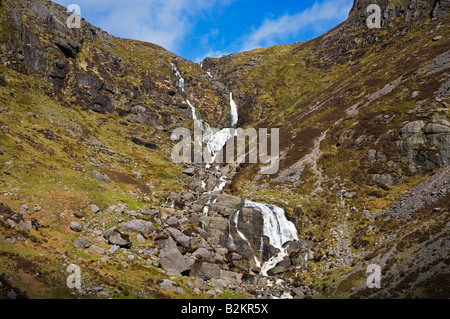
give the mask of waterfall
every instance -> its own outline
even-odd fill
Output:
[[[232,237],[231,230],[231,224],[229,220],[228,223],[228,244],[231,249],[235,249],[233,235]]]
[[[277,206],[266,204],[253,202],[249,200],[245,200],[244,206],[261,212],[264,222],[263,231],[263,235],[268,237],[271,245],[281,250],[283,244],[289,241],[298,240],[298,236],[297,231],[294,224],[287,220],[284,209]]]
[[[197,110],[194,106],[190,101],[186,92],[185,87],[185,81],[177,67],[172,63],[172,70],[178,79],[178,87],[182,92],[186,102],[190,108],[192,113],[192,118],[194,122],[195,126],[201,129],[203,133],[203,140],[197,142],[201,142],[205,143],[209,153],[211,156],[210,163],[214,162],[218,153],[220,153],[226,144],[227,141],[237,135],[237,131],[233,134],[231,129],[227,128],[217,131],[213,130],[208,123],[199,118],[197,114]],[[238,118],[237,106],[232,97],[232,93],[230,93],[231,123],[232,128],[237,124]]]
[[[245,199],[244,206],[261,212],[264,222],[262,233],[262,235],[269,237],[269,243],[274,247],[280,250],[280,252],[262,265],[261,272],[262,275],[267,276],[267,271],[274,267],[288,255],[286,249],[282,247],[286,242],[291,241],[298,240],[298,234],[294,224],[287,220],[284,209],[277,206],[249,201]]]
[[[254,202],[245,199],[244,206],[259,211],[263,217],[264,223],[262,232],[262,236],[267,236],[271,245],[281,251],[261,266],[263,259],[263,251],[264,243],[262,237],[259,249],[259,260],[254,253],[255,264],[260,268],[263,275],[267,276],[267,271],[276,266],[287,255],[287,251],[282,247],[286,242],[291,241],[298,240],[298,235],[294,224],[287,220],[284,209],[273,205]],[[184,97],[192,112],[192,117],[195,126],[201,129],[203,133],[203,139],[197,143],[205,143],[208,151],[211,156],[210,164],[214,162],[217,156],[224,148],[228,140],[237,136],[237,132],[233,129],[227,128],[220,130],[212,130],[209,125],[198,117],[196,109],[189,99],[185,89],[185,81],[180,72],[173,63],[171,68],[178,79],[177,87],[182,91]],[[237,105],[233,99],[233,93],[230,91],[230,107],[231,127],[237,126],[238,118],[238,109]],[[233,218],[238,235],[252,247],[243,233],[238,230],[238,222],[240,211],[237,211]],[[209,199],[202,211],[205,216],[209,216],[210,204],[217,202],[217,199]],[[222,191],[226,184],[226,176],[222,176],[219,183],[215,188],[213,192],[218,191]],[[234,241],[231,234],[230,223],[228,224],[228,239],[229,243],[234,245]],[[206,188],[206,183],[202,180],[202,187]]]
[[[233,99],[233,95],[231,91],[230,94],[230,107],[231,123],[231,127],[233,127],[237,124],[238,120],[238,113],[237,106],[234,100]]]
[[[186,101],[186,102],[190,108],[192,113],[192,117],[195,124],[195,125],[203,130],[203,122],[197,115],[197,111],[196,109],[190,101],[185,90],[185,81],[180,72],[174,64],[173,63],[171,64],[173,72],[178,79],[178,83],[177,85],[178,87],[182,92]]]

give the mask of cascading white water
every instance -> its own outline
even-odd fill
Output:
[[[202,120],[198,118],[196,109],[190,101],[185,90],[185,81],[180,72],[174,64],[171,64],[173,72],[178,79],[178,88],[184,93],[186,102],[190,108],[192,113],[192,117],[195,124],[195,125],[203,130],[203,122]]]
[[[230,94],[230,107],[231,123],[231,127],[233,127],[237,124],[238,120],[238,113],[237,106],[234,100],[233,99],[233,95],[231,91]]]
[[[261,212],[264,222],[263,231],[263,235],[268,237],[271,245],[276,248],[281,249],[283,244],[289,241],[298,240],[298,236],[297,231],[295,225],[291,222],[287,220],[284,209],[274,205],[265,204],[261,203],[253,202],[249,200],[245,200],[244,206]]]
[[[263,236],[267,236],[271,245],[281,251],[261,266],[263,249],[263,239],[261,242],[259,254],[260,260],[254,255],[256,265],[261,268],[261,273],[267,277],[267,271],[276,266],[287,255],[287,251],[281,246],[288,241],[298,240],[298,235],[295,227],[291,222],[286,219],[285,212],[282,208],[272,205],[253,202],[246,199],[245,207],[251,208],[261,212],[264,222],[262,233]],[[228,140],[235,137],[237,133],[228,127],[218,131],[213,131],[208,124],[199,118],[196,109],[190,101],[185,90],[185,81],[181,74],[174,64],[172,64],[172,69],[174,73],[179,79],[178,84],[179,89],[184,93],[185,99],[191,110],[194,124],[203,131],[203,140],[198,142],[202,142],[206,144],[207,149],[211,156],[210,164],[214,162],[217,156],[224,148]],[[238,113],[237,106],[233,98],[233,94],[230,92],[230,107],[231,127],[234,127],[238,121]],[[239,231],[238,226],[239,212],[238,210],[233,218],[238,235],[249,244],[249,242],[243,233]],[[225,178],[227,177],[223,176],[219,185],[215,187],[214,191],[222,191],[226,184]],[[205,216],[209,215],[209,209],[212,202],[210,199],[202,211]],[[229,242],[234,244],[230,229],[229,230]],[[207,185],[202,182],[204,188]]]
[[[234,239],[231,233],[231,224],[229,220],[228,223],[228,244],[231,249],[235,249],[234,243]]]
[[[267,272],[274,267],[288,255],[286,249],[282,247],[286,242],[291,241],[298,240],[298,234],[295,225],[291,222],[287,220],[284,209],[274,205],[253,202],[245,199],[244,206],[261,212],[264,222],[262,233],[263,236],[267,236],[271,245],[279,250],[280,252],[262,265],[261,270],[261,275],[267,276]]]

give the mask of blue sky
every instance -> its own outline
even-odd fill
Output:
[[[304,41],[318,36],[346,20],[354,0],[321,0],[311,1],[289,0],[100,0],[54,0],[64,6],[75,3],[81,7],[81,16],[92,24],[101,28],[112,35],[155,43],[187,59],[197,62],[208,56],[215,57],[280,44],[287,44]]]

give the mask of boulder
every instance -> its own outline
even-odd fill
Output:
[[[9,85],[11,81],[10,80],[6,75],[0,72],[0,86],[1,86],[5,87]]]
[[[19,222],[18,226],[23,230],[28,231],[32,229],[33,227],[32,222],[30,221],[22,221],[20,222]]]
[[[418,121],[416,121],[408,123],[401,128],[400,131],[400,135],[404,137],[406,137],[413,134],[421,133],[423,126],[424,128],[426,124],[424,121],[420,120]]]
[[[83,238],[79,238],[75,240],[73,245],[74,245],[75,248],[81,248],[79,249],[89,248],[92,244],[92,240],[90,238],[84,237]]]
[[[400,181],[400,179],[389,174],[372,174],[371,177],[372,180],[378,183],[384,184],[388,185],[393,186],[397,185]]]
[[[101,210],[100,209],[97,205],[93,204],[90,206],[92,213],[97,213]]]
[[[206,231],[210,234],[211,242],[212,244],[224,246],[227,245],[230,226],[230,223],[228,219],[221,217],[215,217],[203,216],[199,218],[201,223],[202,222],[204,226]]]
[[[175,241],[181,245],[186,248],[189,248],[193,239],[188,236],[187,236],[177,229],[173,228],[168,228],[167,230]]]
[[[163,221],[167,220],[170,216],[174,215],[177,211],[176,209],[170,208],[161,207],[159,210],[159,218]]]
[[[93,245],[89,247],[89,250],[94,253],[100,254],[101,255],[105,255],[106,253],[107,252],[103,249],[94,245]]]
[[[190,277],[191,276],[200,278],[206,281],[212,278],[220,278],[221,273],[220,272],[220,267],[218,264],[214,264],[205,262],[200,262],[198,263],[194,263],[191,267]]]
[[[284,266],[277,266],[273,268],[268,271],[267,274],[270,276],[275,276],[273,275],[284,273],[286,269]]]
[[[120,246],[116,245],[113,245],[107,252],[111,254],[119,254],[120,252]]]
[[[160,253],[160,267],[166,270],[172,269],[177,271],[182,274],[185,273],[190,270],[190,266],[186,259],[180,252],[177,248],[173,248],[169,250],[162,250]]]
[[[167,290],[179,293],[184,293],[183,289],[180,286],[174,282],[168,279],[164,279],[158,284],[161,289]]]
[[[170,227],[174,227],[178,225],[178,218],[176,216],[173,216],[169,217],[166,221],[167,225],[172,226]]]
[[[195,174],[195,170],[194,168],[191,168],[184,170],[182,173],[188,176],[194,176]]]
[[[191,255],[194,257],[200,257],[205,260],[210,262],[213,261],[214,257],[214,253],[206,248],[200,247]]]
[[[120,231],[115,228],[112,228],[104,232],[104,238],[112,245],[116,245],[123,248],[131,248],[132,244],[132,242],[129,236],[120,232]]]
[[[173,237],[167,237],[169,238],[160,239],[156,240],[157,245],[159,246],[161,250],[165,249],[163,250],[177,249],[177,247],[176,242],[171,238]]]
[[[148,234],[153,233],[155,229],[153,224],[151,222],[137,219],[128,222],[122,225],[122,230],[127,232],[144,234]]]
[[[96,180],[107,184],[111,182],[110,178],[105,174],[102,174],[97,171],[94,170],[93,172],[93,176]]]
[[[71,222],[70,225],[70,229],[76,232],[80,232],[82,231],[82,227],[79,223],[75,222]]]

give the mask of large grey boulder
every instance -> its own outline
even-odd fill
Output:
[[[153,232],[155,230],[154,226],[151,222],[137,219],[138,220],[133,220],[126,223],[122,225],[122,230],[125,231],[135,233],[145,234],[149,234]]]
[[[219,265],[217,264],[210,263],[204,262],[199,262],[192,264],[190,276],[200,278],[204,280],[208,280],[212,278],[220,278],[221,274],[221,269]]]
[[[200,222],[202,222],[205,227],[205,231],[206,231],[210,234],[211,242],[212,244],[224,246],[228,243],[229,235],[230,223],[228,219],[221,217],[215,217],[204,216],[200,217]]]
[[[132,244],[132,242],[129,236],[120,232],[120,231],[115,228],[108,229],[110,230],[105,231],[103,235],[106,240],[112,245],[116,245],[123,248],[131,248]]]
[[[75,222],[71,222],[70,225],[70,229],[76,232],[80,232],[82,231],[82,227],[79,223]]]
[[[178,229],[172,228],[168,228],[167,230],[170,234],[173,239],[178,243],[183,246],[183,247],[188,248],[195,242],[196,244],[196,240],[184,234],[180,231]]]
[[[211,251],[203,247],[199,247],[192,255],[192,256],[197,258],[199,257],[207,261],[212,262],[214,259],[214,253]]]
[[[82,238],[76,239],[73,244],[75,248],[81,248],[79,249],[89,248],[92,244],[92,240],[90,238],[84,237]]]
[[[173,248],[169,250],[162,250],[160,253],[160,267],[166,270],[175,270],[180,273],[182,274],[190,270],[190,266],[186,259],[177,248]]]

